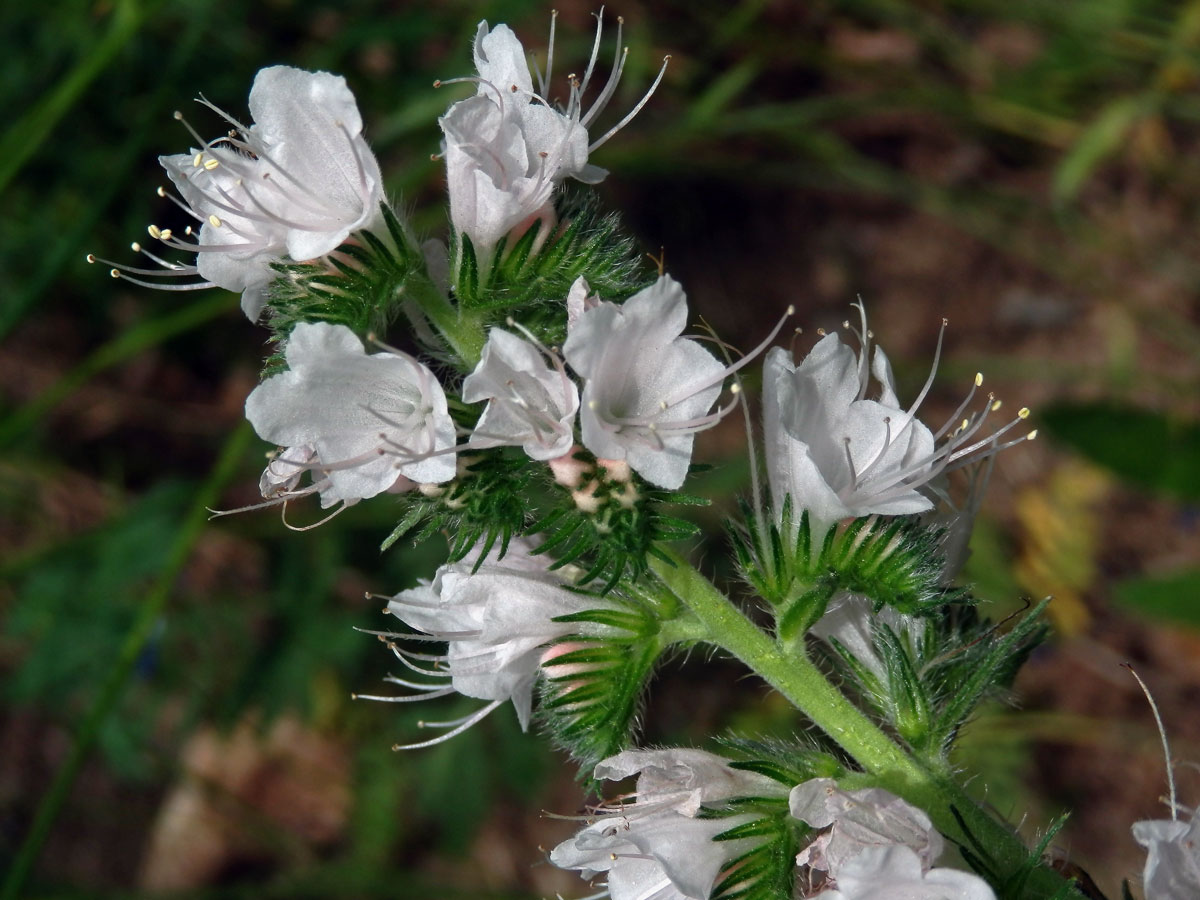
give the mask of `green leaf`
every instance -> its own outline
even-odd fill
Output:
[[[1200,500],[1200,423],[1182,420],[1152,411],[1106,403],[1057,405],[1041,413],[1038,418],[1048,433],[1092,461],[1110,470],[1129,483],[1187,501]]]
[[[1129,579],[1117,585],[1114,590],[1114,596],[1118,604],[1133,613],[1156,619],[1183,624],[1195,628],[1200,628],[1200,569],[1184,569],[1160,576]]]

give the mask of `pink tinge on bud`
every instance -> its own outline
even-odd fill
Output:
[[[621,483],[630,482],[632,475],[628,462],[623,459],[609,459],[597,458],[597,464],[600,468],[604,469],[609,479]]]
[[[596,645],[580,641],[566,641],[547,648],[542,655],[539,664],[549,677],[557,679],[586,675],[600,667],[595,663],[556,663],[555,660],[576,651],[588,649]],[[584,682],[580,680],[572,680],[564,685],[565,689],[569,691],[581,686]]]
[[[573,445],[567,453],[560,457],[550,460],[548,464],[557,484],[572,490],[578,488],[583,479],[584,475],[591,471],[592,467],[589,463],[575,458],[575,454],[584,450],[578,445]]]
[[[387,490],[388,493],[397,494],[403,494],[417,489],[418,483],[401,474],[397,476],[396,480]]]
[[[602,499],[597,493],[599,483],[595,480],[590,480],[579,489],[572,492],[572,498],[578,509],[587,514],[594,514],[598,512],[602,503]]]

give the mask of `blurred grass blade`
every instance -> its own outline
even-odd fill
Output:
[[[7,448],[38,423],[41,418],[95,375],[177,335],[187,332],[236,307],[236,295],[218,290],[212,295],[159,318],[135,326],[102,346],[30,402],[0,422],[0,448]]]
[[[24,284],[0,297],[0,340],[8,334],[58,278],[70,259],[79,259],[82,243],[96,235],[97,228],[116,196],[126,189],[128,175],[140,157],[150,135],[157,132],[152,123],[163,106],[165,99],[177,90],[177,80],[194,54],[207,27],[212,5],[203,5],[186,16],[187,28],[173,45],[170,60],[157,80],[155,90],[130,128],[117,156],[118,164],[106,170],[106,175],[93,190],[91,208],[78,219],[70,230],[61,234],[47,251],[36,274]],[[10,136],[6,135],[0,143],[6,147]]]
[[[35,107],[14,123],[0,141],[0,194],[4,190],[24,164],[39,148],[49,133],[79,98],[88,86],[106,67],[114,56],[134,35],[145,18],[137,0],[118,0],[107,32],[85,57],[81,59],[69,73],[59,81],[55,89],[41,100]]]
[[[1119,150],[1131,128],[1147,111],[1146,97],[1123,97],[1108,104],[1083,131],[1058,164],[1053,176],[1052,192],[1055,203],[1064,204],[1072,202],[1094,171],[1107,159]]]
[[[70,752],[38,806],[33,822],[0,889],[0,900],[16,900],[21,894],[24,883],[43,846],[84,762],[95,745],[102,726],[119,699],[157,623],[176,580],[208,521],[208,508],[215,504],[224,485],[234,472],[247,447],[251,431],[247,423],[242,423],[227,440],[208,478],[197,491],[191,510],[180,525],[164,567],[142,601],[107,677],[76,735]]]

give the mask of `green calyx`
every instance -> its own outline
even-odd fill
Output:
[[[499,449],[458,456],[456,478],[444,484],[424,485],[404,496],[408,505],[400,521],[380,547],[385,550],[410,531],[418,529],[413,537],[414,544],[426,540],[440,532],[446,535],[450,545],[448,562],[458,562],[474,548],[479,547],[478,561],[482,561],[498,543],[501,557],[512,538],[523,531],[526,521],[526,498],[532,473],[525,457]]]
[[[596,609],[559,617],[555,621],[578,625],[578,631],[559,640],[543,655],[539,716],[558,746],[568,751],[580,765],[580,778],[588,779],[596,763],[629,747],[646,687],[660,659],[673,646],[693,642],[697,632],[696,623],[674,598],[654,596],[632,589],[605,596]]]
[[[886,605],[906,614],[926,614],[950,604],[961,604],[971,600],[966,592],[943,585],[942,531],[924,526],[914,517],[864,517],[831,527],[822,535],[814,535],[807,509],[801,513],[799,523],[794,525],[789,497],[776,522],[761,523],[750,507],[743,503],[744,529],[731,528],[734,549],[744,578],[775,609],[778,634],[783,641],[799,640],[824,613],[830,600],[840,591],[870,596],[877,609]]]
[[[536,553],[550,553],[557,558],[553,568],[572,563],[586,570],[578,583],[602,582],[601,592],[609,591],[624,577],[634,579],[646,573],[648,556],[662,553],[659,544],[693,537],[699,532],[694,524],[663,512],[666,504],[704,505],[707,501],[683,493],[655,488],[644,482],[622,462],[601,462],[584,449],[572,452],[569,471],[564,464],[554,488],[554,505],[529,528],[529,533],[544,535]]]
[[[565,337],[565,299],[576,278],[585,277],[592,291],[607,299],[623,300],[647,284],[645,268],[634,241],[624,233],[618,215],[603,212],[593,190],[565,188],[558,197],[556,213],[559,225],[552,229],[538,221],[513,240],[504,239],[485,257],[466,235],[456,234],[450,249],[452,289],[462,311],[481,312],[496,320],[497,315],[520,311],[521,323],[538,335],[546,344],[560,344]],[[542,307],[551,307],[552,316],[538,315]]]

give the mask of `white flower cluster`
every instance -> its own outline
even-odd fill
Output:
[[[478,365],[462,384],[462,400],[487,405],[465,442],[458,444],[443,388],[427,365],[395,349],[367,355],[361,342],[345,325],[299,324],[285,346],[288,371],[269,377],[247,398],[246,415],[260,436],[284,448],[270,463],[263,478],[264,496],[274,503],[317,492],[324,506],[353,503],[413,483],[439,483],[454,479],[456,451],[519,445],[533,460],[550,461],[573,452],[576,414],[581,418],[582,445],[604,460],[623,460],[647,481],[664,488],[679,488],[687,473],[695,433],[716,424],[734,405],[710,413],[726,377],[733,372],[693,340],[680,336],[687,319],[686,298],[677,282],[665,276],[621,305],[598,301],[572,322],[563,355],[583,384],[582,395],[557,355],[534,340],[499,328],[492,329]],[[303,489],[297,485],[304,471],[314,472],[314,481]]]
[[[738,861],[762,839],[750,837],[713,841],[723,833],[756,820],[754,812],[717,815],[705,811],[731,800],[787,798],[791,815],[818,832],[795,859],[805,878],[822,886],[810,895],[818,900],[994,900],[995,895],[983,879],[965,872],[932,866],[945,845],[923,812],[882,789],[840,790],[832,779],[817,778],[789,788],[765,776],[731,767],[726,759],[697,749],[629,750],[596,765],[595,778],[616,781],[638,775],[633,798],[604,808],[574,837],[558,845],[549,856],[557,866],[579,870],[587,880],[604,875],[607,893],[614,900],[707,900],[723,876],[736,875]]]

